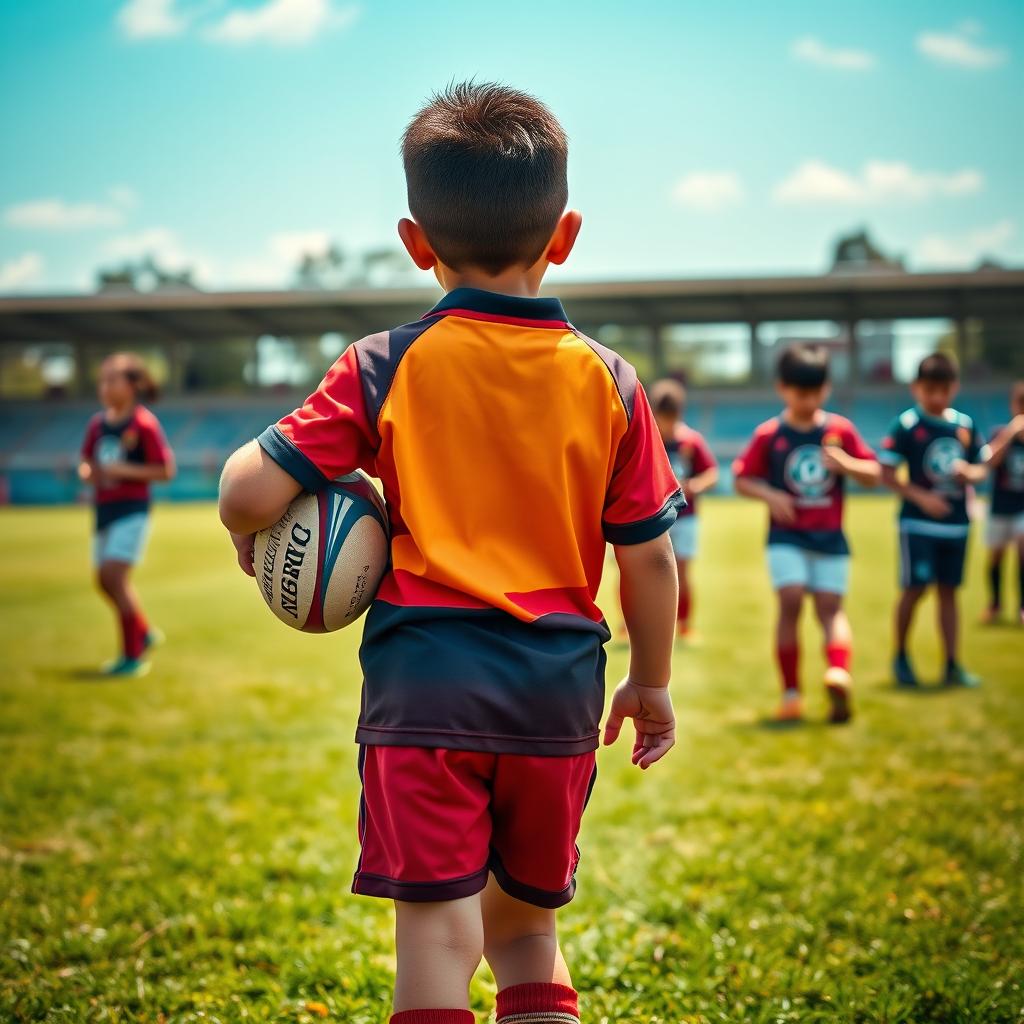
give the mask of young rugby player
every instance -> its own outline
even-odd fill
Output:
[[[149,531],[150,484],[171,479],[175,472],[174,458],[156,416],[141,403],[155,399],[158,390],[142,360],[131,352],[109,356],[101,366],[97,390],[103,409],[90,419],[81,450],[79,477],[93,487],[95,510],[95,536],[93,548],[98,587],[116,611],[120,629],[122,653],[100,670],[111,676],[138,677],[150,670],[144,654],[160,637],[149,625],[130,578],[132,570],[142,557]]]
[[[733,465],[737,492],[764,501],[771,515],[767,544],[769,572],[779,601],[775,650],[783,688],[782,701],[776,716],[779,721],[798,721],[803,715],[799,676],[799,620],[805,596],[810,593],[823,630],[827,668],[824,681],[830,700],[830,722],[841,723],[851,718],[851,628],[842,606],[849,576],[849,548],[842,525],[846,477],[866,486],[875,486],[881,473],[873,453],[848,420],[824,409],[830,393],[828,355],[825,347],[802,343],[790,346],[777,362],[777,390],[785,405],[781,414],[758,427],[749,444]]]
[[[989,604],[984,617],[987,622],[997,621],[1001,613],[1001,578],[1005,552],[1010,547],[1016,548],[1018,589],[1017,621],[1024,626],[1024,380],[1013,385],[1010,397],[1011,422],[993,434],[990,446],[989,464],[993,475],[989,516],[986,536],[988,551]]]
[[[672,467],[687,502],[669,533],[679,574],[679,596],[677,618],[677,634],[684,638],[689,635],[693,606],[693,589],[689,574],[689,564],[696,555],[698,542],[697,497],[715,486],[719,476],[717,462],[702,435],[682,421],[686,400],[686,390],[682,383],[667,377],[656,382],[651,387],[650,404]]]
[[[987,450],[970,417],[950,407],[958,388],[959,372],[954,358],[939,351],[922,359],[911,389],[916,404],[896,418],[883,442],[879,457],[884,467],[883,482],[903,498],[899,514],[901,593],[896,609],[894,675],[899,686],[914,687],[920,685],[908,654],[907,643],[915,609],[928,586],[935,585],[937,592],[939,625],[946,659],[942,679],[946,685],[977,686],[980,680],[964,669],[958,658],[959,622],[956,593],[961,584],[969,530],[967,490],[985,479]],[[907,480],[900,479],[896,470],[904,461],[907,466]]]
[[[593,782],[608,629],[595,601],[608,541],[620,566],[622,606],[631,642],[630,673],[613,695],[603,740],[613,743],[625,719],[635,722],[632,762],[646,769],[671,749],[675,728],[668,688],[678,582],[668,534],[682,499],[637,373],[621,357],[574,331],[558,299],[537,296],[543,273],[568,259],[581,224],[580,213],[567,209],[566,136],[550,111],[533,97],[505,86],[452,85],[419,112],[404,132],[403,153],[412,219],[401,219],[398,233],[417,266],[434,273],[447,294],[417,321],[363,338],[348,347],[307,402],[230,458],[222,479],[221,513],[246,571],[252,573],[252,532],[276,522],[297,493],[361,466],[381,479],[392,525],[392,563],[366,619],[361,648],[365,690],[357,733],[363,789],[360,819],[361,854],[353,891],[395,900],[397,961],[393,1024],[472,1024],[467,985],[483,954],[497,979],[498,1024],[578,1020],[577,997],[557,941],[554,910],[573,898],[579,823]]]

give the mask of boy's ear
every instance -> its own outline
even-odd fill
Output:
[[[582,214],[576,210],[566,210],[561,216],[543,257],[551,264],[560,265],[567,260],[572,250],[582,225]]]
[[[422,270],[429,270],[435,267],[439,262],[422,228],[413,220],[409,218],[401,218],[397,227],[399,236],[415,265]]]

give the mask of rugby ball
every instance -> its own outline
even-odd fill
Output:
[[[318,493],[305,492],[296,497],[278,523],[255,534],[254,567],[261,596],[276,617],[286,624],[301,631],[317,633],[336,631],[355,622],[370,605],[388,565],[389,550],[388,520],[384,501],[367,475],[359,471],[334,480]]]

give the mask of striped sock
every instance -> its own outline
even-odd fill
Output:
[[[470,1010],[460,1009],[416,1009],[414,1010],[401,1011],[392,1015],[390,1019],[391,1024],[475,1024],[475,1016]]]
[[[577,993],[570,987],[553,983],[528,983],[509,987],[497,993],[496,1024],[579,1024],[578,1000]]]

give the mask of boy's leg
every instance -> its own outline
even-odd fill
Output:
[[[130,582],[131,563],[107,559],[99,565],[98,574],[100,586],[117,611],[121,631],[123,658],[130,662],[137,662],[144,652],[148,627],[135,591]]]
[[[692,609],[692,595],[688,573],[688,559],[676,557],[679,585],[679,590],[677,616],[677,628],[681,636],[689,632]]]
[[[1016,542],[1017,565],[1018,575],[1018,611],[1020,624],[1024,625],[1024,532],[1017,535]]]
[[[957,663],[958,626],[957,587],[940,583],[937,587],[937,603],[938,623],[947,665]]]
[[[985,621],[990,622],[995,621],[999,616],[1001,608],[1001,596],[1002,568],[1006,546],[1001,546],[990,547],[988,553],[988,576],[989,598],[988,605],[984,617]]]
[[[939,556],[937,567],[938,620],[946,657],[943,681],[948,685],[974,687],[980,681],[961,666],[958,656],[959,635],[958,590],[962,583],[964,565],[967,547],[967,537],[943,540],[939,547]]]
[[[802,714],[799,675],[799,621],[806,589],[801,585],[787,585],[777,590],[778,616],[776,627],[776,657],[783,689],[783,700],[777,717],[783,719],[798,719]]]
[[[555,910],[539,907],[514,898],[503,891],[492,875],[482,895],[484,942],[484,955],[495,977],[499,990],[530,983],[550,983],[571,987],[571,978],[558,942]]]
[[[395,901],[397,967],[394,998],[394,1010],[400,1024],[419,1024],[414,1011],[463,1011],[447,1015],[434,1015],[423,1018],[437,1024],[472,1024],[474,1017],[469,1011],[468,991],[469,983],[483,953],[483,931],[480,894],[459,899],[439,902],[416,902]]]
[[[919,684],[910,662],[907,647],[909,633],[917,606],[926,589],[924,586],[908,586],[902,590],[896,607],[895,624],[895,644],[896,650],[894,668],[897,683],[903,686],[915,686]]]
[[[828,665],[825,675],[825,682],[831,704],[830,719],[833,723],[847,722],[852,716],[850,690],[852,679],[850,671],[852,643],[852,634],[847,616],[842,606],[843,594],[817,590],[813,595],[816,614],[823,628],[826,660]]]

